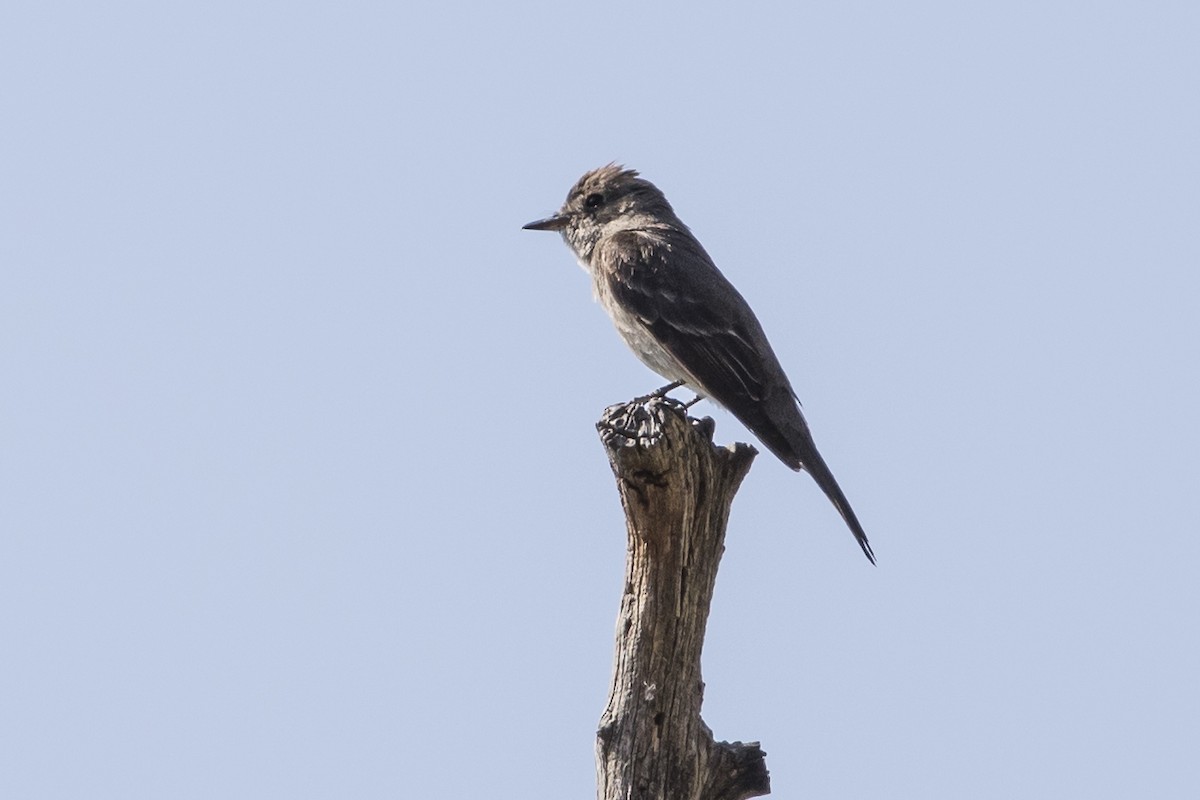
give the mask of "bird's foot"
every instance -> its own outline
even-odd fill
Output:
[[[638,440],[643,437],[639,431],[632,428],[619,426],[607,421],[603,420],[597,423],[597,428],[603,431],[607,431],[629,440]]]
[[[633,402],[638,403],[644,402],[651,399],[658,398],[666,398],[668,393],[684,385],[684,381],[675,381],[655,391],[645,395],[634,398]]]

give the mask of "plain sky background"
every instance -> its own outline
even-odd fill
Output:
[[[593,425],[604,407],[661,385],[619,342],[563,242],[519,226],[554,211],[582,172],[615,159],[657,183],[759,315],[804,403],[817,441],[868,530],[880,563],[872,569],[813,482],[761,454],[735,502],[705,650],[706,720],[719,738],[762,741],[777,798],[1200,798],[1200,5],[1194,2],[1041,2],[687,3],[8,3],[0,13],[0,790],[4,798],[580,798],[594,796],[593,735],[607,691],[625,548],[620,502]],[[749,437],[729,415],[703,404],[724,443]]]

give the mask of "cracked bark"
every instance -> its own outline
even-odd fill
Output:
[[[731,502],[757,451],[746,444],[718,448],[712,442],[713,420],[691,420],[678,402],[665,398],[649,398],[607,408],[597,426],[612,465],[626,517],[628,538],[625,585],[618,621],[611,693],[597,733],[598,797],[602,800],[741,800],[770,793],[764,753],[757,743],[717,742],[700,715],[704,689],[699,661]]]

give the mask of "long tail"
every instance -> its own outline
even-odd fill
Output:
[[[856,539],[860,547],[870,562],[875,566],[876,560],[865,532],[848,501],[830,470],[811,441],[808,442],[807,453],[801,458],[803,469],[808,472],[839,512]]]
[[[862,526],[829,468],[817,450],[806,421],[789,388],[777,392],[768,403],[746,404],[735,412],[742,420],[776,456],[793,469],[807,471],[839,512],[871,564],[876,564],[875,556]]]
[[[876,560],[865,532],[829,468],[817,450],[806,421],[792,391],[780,369],[776,366],[780,376],[775,388],[766,400],[745,400],[736,397],[718,400],[745,424],[771,452],[792,469],[807,471],[840,513],[869,561],[874,565]]]

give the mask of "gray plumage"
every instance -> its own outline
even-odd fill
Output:
[[[792,387],[750,306],[719,270],[658,188],[633,171],[612,164],[586,173],[571,190],[558,215],[527,224],[526,229],[559,231],[593,281],[595,295],[628,345],[647,366],[672,382],[679,382],[728,409],[791,469],[808,471],[845,520],[870,562],[876,562],[866,534],[833,476],[815,446]]]

